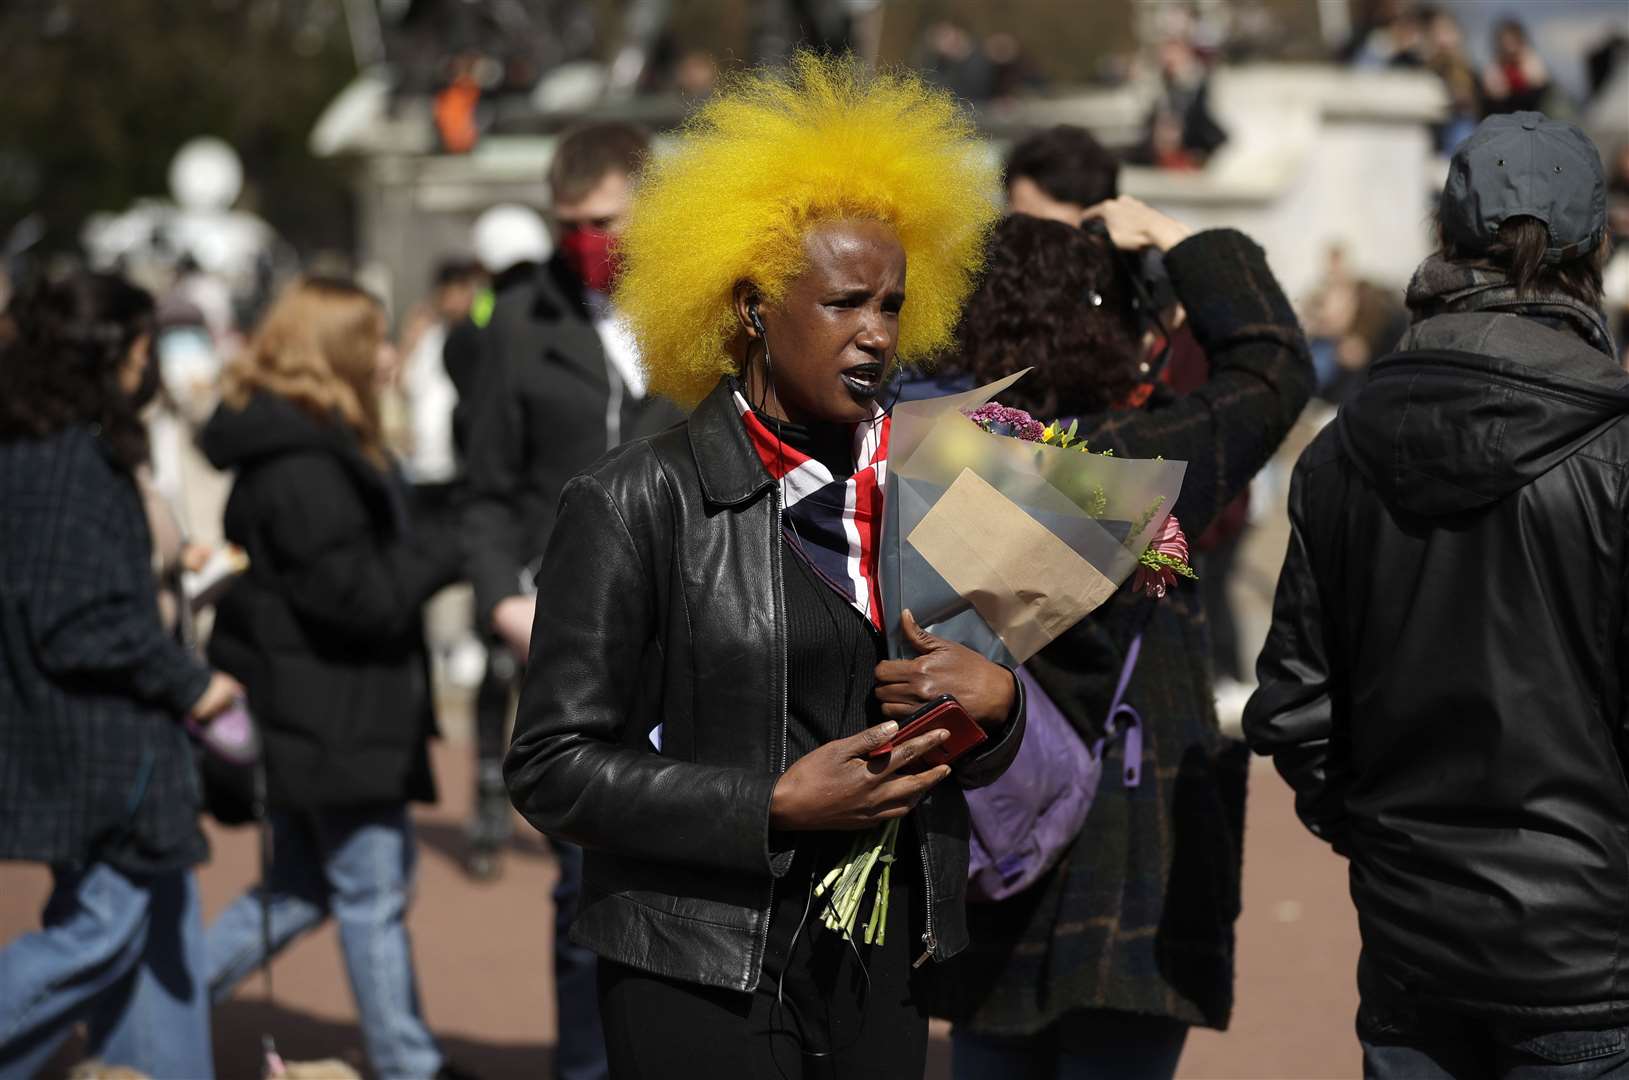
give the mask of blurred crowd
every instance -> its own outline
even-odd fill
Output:
[[[1357,67],[1427,70],[1441,79],[1449,105],[1449,117],[1437,128],[1438,145],[1443,154],[1451,153],[1486,115],[1533,110],[1556,116],[1573,116],[1608,93],[1612,78],[1629,59],[1629,27],[1608,29],[1584,56],[1586,80],[1581,96],[1571,95],[1555,81],[1524,20],[1514,16],[1501,17],[1492,24],[1482,64],[1477,63],[1460,19],[1451,6],[1413,0],[1373,0],[1360,6],[1351,38],[1339,54],[1342,60]]]

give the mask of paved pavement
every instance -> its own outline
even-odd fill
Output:
[[[1358,1075],[1359,1065],[1352,1029],[1356,935],[1341,862],[1298,828],[1287,791],[1270,768],[1259,767],[1253,777],[1246,841],[1244,910],[1239,926],[1238,1004],[1232,1031],[1192,1035],[1179,1076],[1209,1080],[1307,1080]],[[470,772],[466,745],[442,744],[435,757],[444,803],[419,814],[420,883],[411,923],[427,1015],[454,1059],[491,1080],[547,1077],[554,1035],[549,955],[552,922],[549,895],[555,868],[545,845],[522,826],[507,856],[505,876],[495,884],[473,885],[462,876],[457,861]],[[304,1060],[334,1056],[362,1064],[360,1044],[335,932],[330,925],[295,943],[274,965],[274,997],[270,1002],[258,977],[216,1012],[217,1063],[223,1080],[254,1080],[260,1033],[274,1034],[285,1057]],[[214,859],[200,875],[207,917],[212,917],[254,879],[254,839],[246,830],[214,829]],[[0,941],[34,927],[49,881],[39,869],[7,863],[0,867]],[[948,1077],[948,1055],[943,1030],[936,1029],[928,1077]],[[71,1046],[50,1075],[59,1077],[73,1057]]]

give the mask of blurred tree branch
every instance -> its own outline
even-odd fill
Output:
[[[166,196],[168,161],[186,138],[216,134],[234,145],[245,163],[246,186],[241,205],[260,213],[299,248],[350,247],[350,203],[343,174],[334,164],[311,158],[305,140],[319,112],[355,73],[340,0],[8,0],[0,6],[0,233],[32,210],[46,217],[48,248],[72,249],[85,216],[96,210],[123,210],[137,196]]]

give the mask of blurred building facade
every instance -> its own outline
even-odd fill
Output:
[[[1317,282],[1327,242],[1339,241],[1365,276],[1400,287],[1428,249],[1432,192],[1440,186],[1445,167],[1433,143],[1432,128],[1447,114],[1448,100],[1439,80],[1426,73],[1269,63],[1217,68],[1212,78],[1210,106],[1229,139],[1195,172],[1128,166],[1121,188],[1199,227],[1229,224],[1261,240],[1292,297],[1306,294]],[[471,225],[484,208],[513,201],[547,211],[544,178],[557,130],[578,114],[534,109],[520,131],[487,133],[468,153],[448,154],[438,145],[428,99],[398,101],[387,111],[383,92],[370,94],[365,79],[343,94],[313,132],[314,152],[348,161],[358,203],[358,260],[387,270],[398,294],[417,292],[439,254],[468,250]],[[1158,87],[1132,80],[1117,86],[1022,99],[979,113],[992,156],[1029,131],[1059,122],[1083,125],[1111,148],[1128,152],[1139,142]],[[656,96],[601,102],[591,114],[636,119],[661,132],[678,126],[687,111],[683,98]]]

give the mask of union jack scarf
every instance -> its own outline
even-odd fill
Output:
[[[733,397],[751,442],[770,476],[781,483],[784,502],[784,533],[790,546],[816,574],[880,630],[882,626],[882,608],[878,566],[891,418],[878,406],[871,422],[854,425],[855,472],[849,478],[836,479],[825,465],[783,442],[759,419],[739,390]]]

